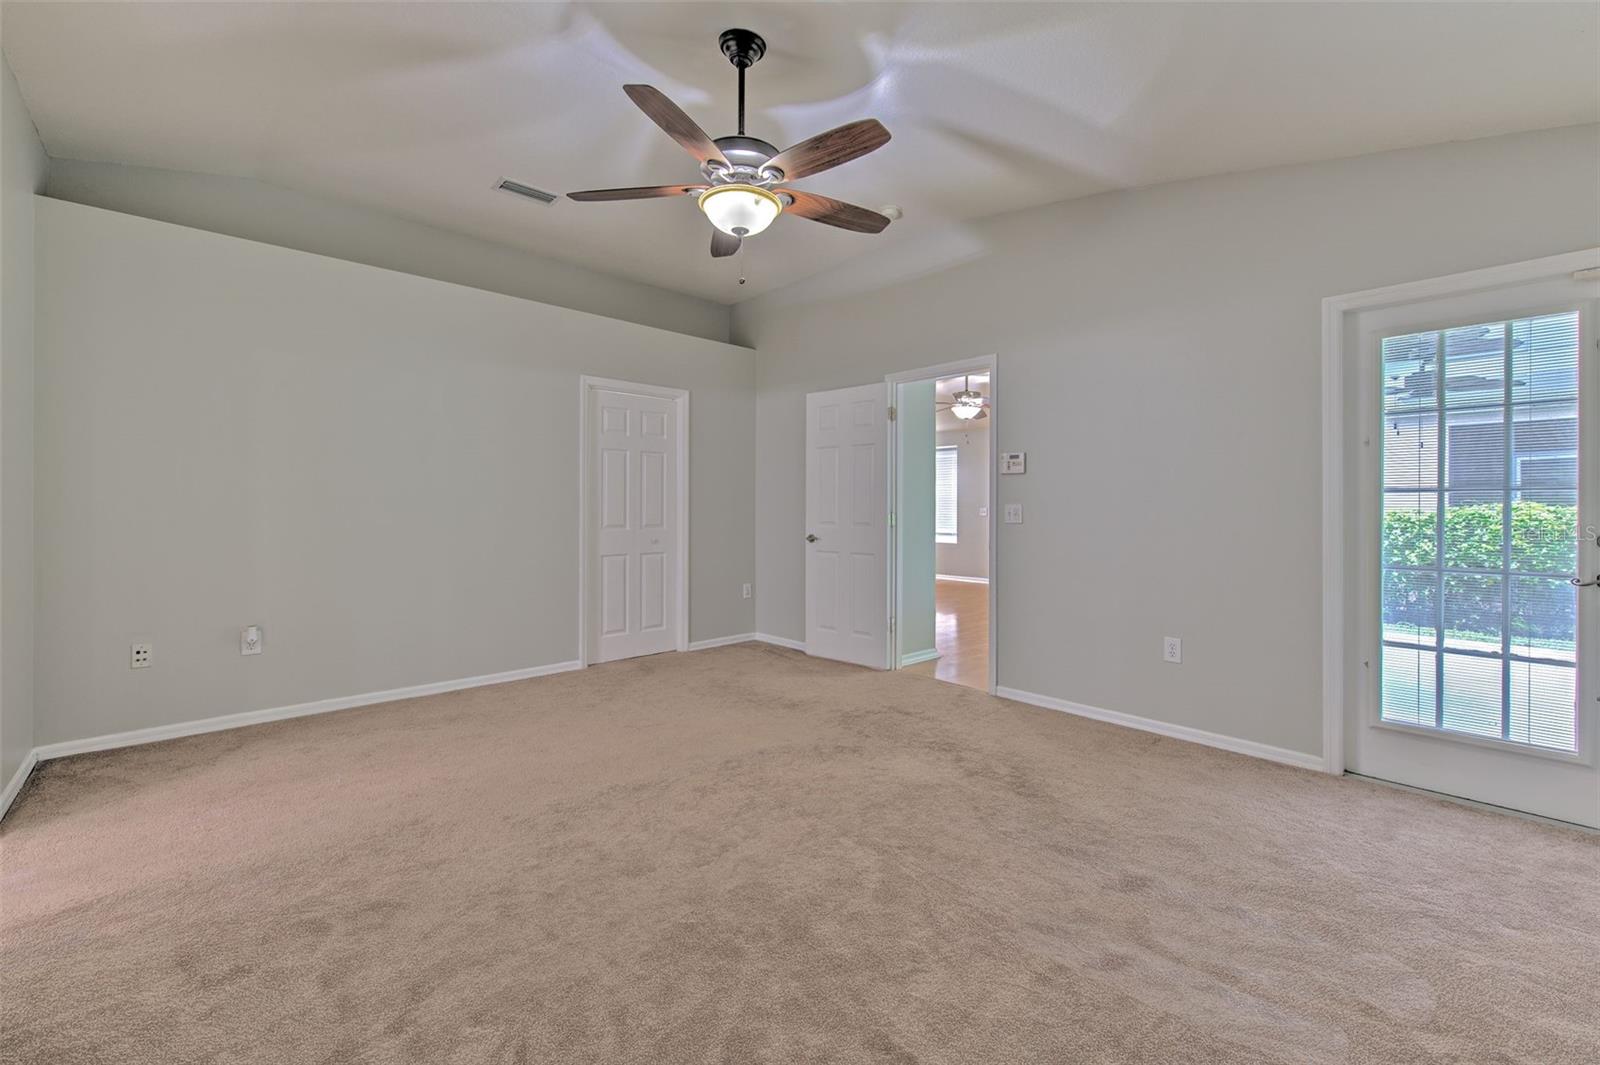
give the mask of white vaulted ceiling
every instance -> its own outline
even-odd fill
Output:
[[[51,156],[247,177],[379,209],[712,300],[731,303],[833,268],[879,248],[987,215],[1112,189],[1231,171],[1600,120],[1599,8],[1592,4],[1124,4],[90,4],[4,4],[3,46]],[[734,130],[735,73],[716,48],[719,31],[743,25],[766,36],[770,52],[749,74],[749,132],[781,147],[854,118],[879,117],[894,136],[878,153],[797,184],[865,207],[902,206],[904,218],[878,237],[784,217],[732,261],[708,257],[709,227],[690,199],[538,206],[490,189],[501,175],[553,191],[695,181],[696,165],[622,95],[624,82],[655,84],[716,137]]]

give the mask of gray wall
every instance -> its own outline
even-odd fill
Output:
[[[729,339],[730,307],[548,259],[508,245],[485,241],[370,208],[314,196],[249,179],[64,159],[53,159],[45,192],[52,197],[414,274],[719,341]],[[546,209],[530,202],[527,211]]]
[[[957,448],[957,486],[958,508],[957,544],[936,544],[937,572],[944,575],[988,577],[988,517],[981,512],[988,503],[990,460],[988,421],[984,420],[972,429],[938,431],[937,446],[953,446]]]
[[[747,350],[468,288],[42,197],[37,200],[38,745],[293,703],[559,663],[577,657],[577,378],[584,372],[691,390],[691,638],[748,633],[755,619],[740,584],[753,578],[754,366]],[[265,625],[265,654],[240,657],[238,627]],[[130,670],[129,642],[153,641],[154,666]]]
[[[999,678],[1001,685],[1309,753],[1320,752],[1320,301],[1327,296],[1600,244],[1600,127],[1588,126],[1466,142],[1112,193],[987,220],[961,231],[957,266],[896,285],[875,282],[871,260],[846,279],[859,290],[809,305],[804,285],[738,306],[734,337],[758,348],[757,521],[758,629],[791,639],[803,636],[803,397],[807,391],[879,380],[886,373],[996,352],[999,359],[1000,449],[1028,451],[1028,474],[1001,478],[999,500],[1024,503],[1026,524],[998,527]],[[1185,640],[1182,666],[1160,662],[1163,634]]]
[[[34,194],[43,184],[47,161],[8,64],[0,57],[0,788],[9,781],[34,744],[33,627],[34,595]]]
[[[900,384],[896,401],[898,440],[898,507],[897,544],[900,574],[900,600],[896,613],[901,659],[919,658],[935,648],[936,601],[935,596],[935,382],[931,380]]]

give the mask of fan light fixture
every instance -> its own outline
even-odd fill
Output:
[[[782,211],[782,202],[775,194],[758,186],[738,183],[710,187],[699,198],[698,205],[716,228],[727,234],[741,238],[762,233]]]
[[[780,150],[769,142],[746,134],[745,84],[747,71],[766,53],[766,41],[749,30],[732,28],[719,35],[720,51],[738,72],[737,134],[712,139],[690,116],[654,87],[642,84],[624,84],[624,93],[651,120],[696,159],[702,181],[686,184],[584,190],[567,194],[569,199],[580,202],[683,198],[695,193],[699,207],[714,227],[709,252],[714,259],[737,255],[746,237],[762,233],[783,213],[864,235],[880,233],[892,222],[889,216],[786,184],[833,168],[883,147],[891,137],[877,119],[859,119]]]
[[[965,389],[954,394],[951,412],[958,419],[969,420],[981,413],[983,409],[983,398],[980,393],[969,389]]]

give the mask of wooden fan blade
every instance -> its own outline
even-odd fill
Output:
[[[703,191],[708,187],[704,185],[666,185],[662,186],[590,190],[568,193],[568,198],[575,201],[588,202],[659,198],[686,195]]]
[[[742,245],[742,239],[738,236],[727,234],[717,229],[713,229],[710,251],[712,257],[717,258],[728,257],[738,252]]]
[[[767,162],[766,167],[782,170],[785,180],[794,180],[835,167],[880,148],[890,140],[890,133],[876,119],[865,119],[845,125],[812,137],[784,150]]]
[[[714,142],[684,111],[658,90],[648,85],[631,84],[623,86],[625,93],[645,114],[700,162],[714,161],[725,167],[729,166],[728,160]]]
[[[784,214],[792,214],[851,231],[872,234],[879,233],[889,225],[891,220],[878,212],[816,194],[785,187],[774,190],[794,201],[784,209]]]

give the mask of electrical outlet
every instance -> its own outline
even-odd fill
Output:
[[[130,649],[130,668],[135,669],[148,668],[151,664],[153,653],[153,643],[132,643]]]
[[[746,581],[742,586],[742,599],[750,599],[752,596],[752,584]]]
[[[259,625],[251,625],[240,629],[240,655],[257,655],[262,653],[264,633]]]
[[[1182,664],[1182,641],[1178,637],[1164,637],[1163,648],[1163,658],[1165,662],[1175,664]]]

